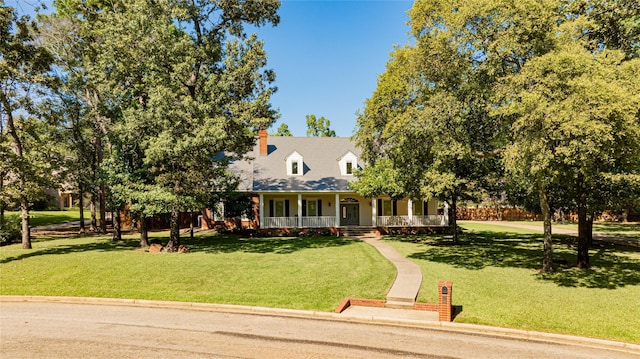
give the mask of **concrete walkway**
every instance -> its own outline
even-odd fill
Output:
[[[392,247],[382,242],[377,237],[370,235],[359,237],[356,238],[375,247],[381,254],[395,265],[397,269],[397,273],[395,281],[387,295],[386,300],[386,306],[390,308],[405,308],[409,309],[413,308],[416,299],[422,282],[422,273],[420,267],[413,262],[403,256]]]

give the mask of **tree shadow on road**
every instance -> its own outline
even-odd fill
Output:
[[[478,270],[488,267],[521,268],[539,271],[542,261],[542,234],[526,234],[480,231],[472,233],[465,233],[460,236],[460,244],[452,245],[447,237],[431,236],[392,237],[388,239],[413,242],[420,246],[420,250],[409,256],[410,258],[448,264],[458,268]],[[572,238],[564,236],[554,236],[554,264],[556,271],[552,273],[540,273],[536,276],[541,280],[553,282],[560,286],[615,289],[629,285],[640,285],[640,253],[637,249],[605,243],[599,243],[590,251],[592,268],[586,270],[575,268],[576,256]]]

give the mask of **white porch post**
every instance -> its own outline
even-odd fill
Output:
[[[339,194],[336,193],[335,196],[335,228],[340,227],[340,205]]]
[[[375,197],[371,199],[372,209],[372,227],[377,227],[377,200]]]
[[[264,228],[264,204],[264,196],[263,194],[259,194],[259,227],[260,229]]]
[[[298,217],[298,227],[301,228],[302,226],[302,198],[301,194],[298,194],[298,200],[297,198],[298,206],[298,211],[297,209]]]
[[[411,199],[408,199],[408,205],[407,203],[408,209],[408,213],[409,225],[412,226],[413,224],[413,210],[412,206],[413,202]]]

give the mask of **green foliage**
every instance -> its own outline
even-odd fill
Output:
[[[289,129],[288,125],[286,123],[282,123],[278,128],[277,131],[276,136],[293,136]]]
[[[400,185],[400,174],[398,170],[392,166],[391,161],[383,158],[377,161],[374,165],[366,166],[363,170],[354,172],[359,181],[349,183],[349,188],[366,198],[374,198],[383,195],[388,195],[394,199],[400,199],[406,196],[404,190]]]
[[[330,121],[324,117],[316,118],[316,115],[312,114],[306,116],[307,130],[307,136],[320,137],[335,137],[336,135],[335,131],[330,128]]]
[[[0,246],[10,244],[20,240],[21,234],[21,220],[19,215],[9,215],[5,214],[4,218],[0,222]]]
[[[108,187],[110,208],[115,211],[129,202],[140,216],[150,216],[169,209],[176,220],[180,210],[191,210],[205,205],[218,183],[226,181],[228,160],[217,160],[223,152],[229,159],[238,159],[251,149],[257,129],[266,128],[278,117],[270,104],[270,96],[275,90],[271,85],[275,78],[275,72],[265,68],[267,59],[262,43],[255,34],[245,34],[245,25],[259,26],[278,23],[278,1],[242,2],[238,1],[180,2],[166,0],[151,2],[143,0],[111,3],[96,2],[89,6],[79,0],[55,1],[58,10],[57,17],[78,27],[77,34],[82,45],[79,58],[89,81],[83,85],[92,93],[99,94],[99,101],[90,108],[97,110],[98,127],[106,136],[105,162],[100,161],[98,170]],[[177,230],[171,235],[174,241],[178,240]]]
[[[10,202],[18,203],[22,209],[23,247],[27,249],[31,247],[28,225],[30,203],[42,198],[45,188],[54,186],[56,181],[55,172],[61,162],[56,143],[58,138],[56,124],[48,121],[43,116],[41,100],[57,87],[57,80],[49,74],[52,60],[51,54],[37,43],[39,27],[27,16],[18,17],[13,7],[1,6],[0,12],[0,88],[1,117],[0,122],[0,152],[2,159],[0,166],[0,205],[4,210]]]

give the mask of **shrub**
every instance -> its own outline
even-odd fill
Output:
[[[15,242],[19,242],[21,237],[21,221],[19,216],[15,215],[6,215],[0,228],[0,246],[10,244]]]

